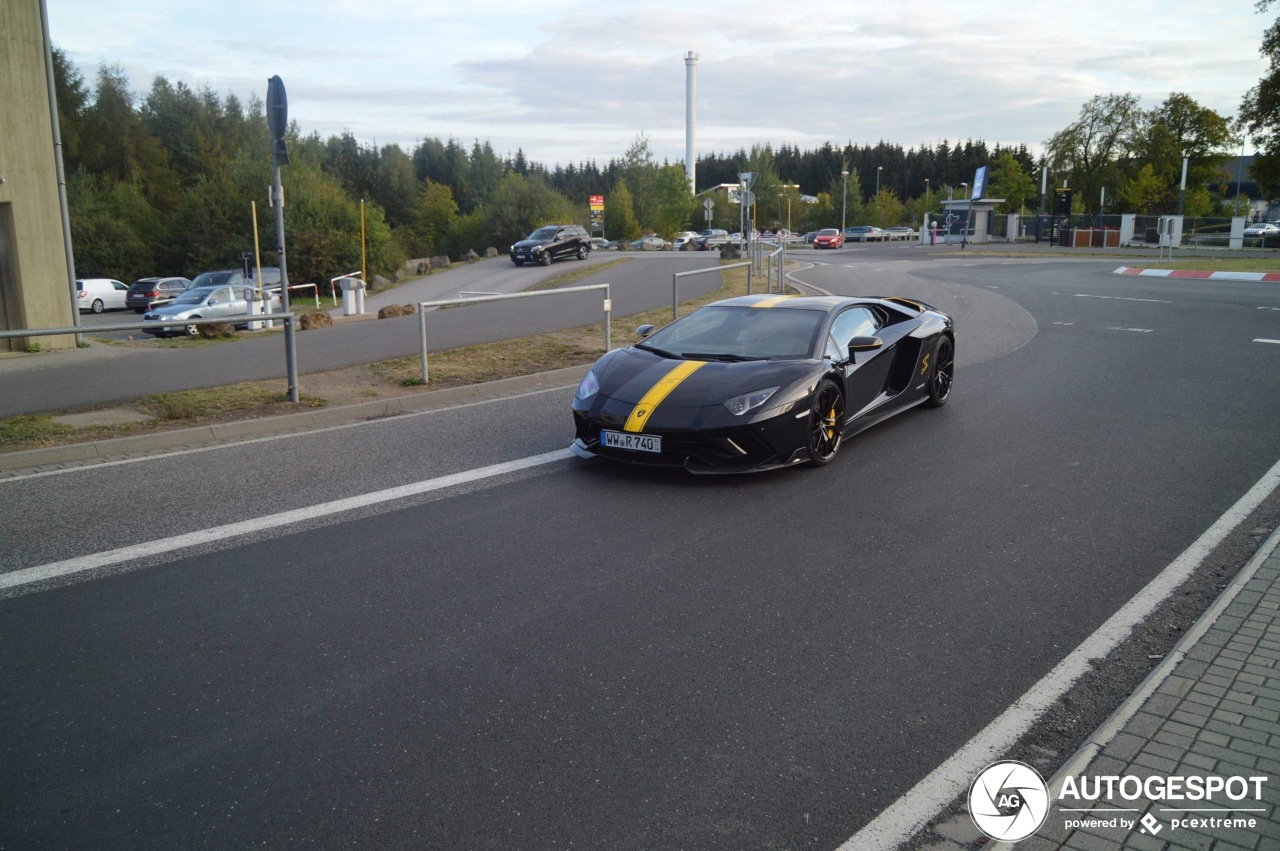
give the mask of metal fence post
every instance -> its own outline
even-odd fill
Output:
[[[607,353],[611,347],[611,313],[612,309],[611,292],[608,284],[606,284],[605,307],[605,330],[604,328],[605,340],[604,348]]]
[[[422,305],[419,305],[419,318],[421,350],[421,369],[422,381],[425,385],[429,381],[428,366],[427,343],[426,312]]]
[[[299,402],[299,386],[297,366],[296,339],[296,331],[295,324],[297,320],[294,315],[287,315],[283,321],[286,350],[286,367],[290,401],[294,403]]]

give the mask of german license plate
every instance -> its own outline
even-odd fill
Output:
[[[632,434],[606,430],[601,430],[601,441],[605,447],[634,451],[657,453],[661,453],[661,437],[656,435]]]

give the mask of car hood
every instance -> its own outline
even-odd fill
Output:
[[[724,362],[711,361],[701,362],[667,358],[642,349],[628,348],[613,351],[594,366],[602,395],[620,402],[636,404],[665,377],[682,364],[695,363],[702,364],[680,381],[665,397],[662,403],[664,407],[697,407],[720,404],[733,396],[767,387],[788,385],[806,377],[820,364],[815,360],[795,360]]]
[[[524,239],[515,243],[512,247],[515,248],[530,248],[549,244],[553,240],[531,239]]]
[[[158,306],[147,312],[152,315],[168,317],[173,316],[177,317],[187,313],[195,311],[205,306],[201,304],[179,304],[169,303],[169,304]]]

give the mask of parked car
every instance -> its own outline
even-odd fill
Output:
[[[1280,226],[1274,223],[1268,222],[1252,223],[1244,229],[1243,235],[1247,237],[1261,237],[1280,233]]]
[[[650,235],[630,242],[630,248],[634,250],[643,250],[648,251],[663,250],[670,244],[664,239],[655,235]]]
[[[686,244],[695,243],[699,236],[698,232],[685,231],[675,238],[672,243],[673,250],[682,250]]]
[[[722,229],[710,229],[702,231],[697,238],[696,243],[698,250],[703,250],[718,249],[730,241],[730,237],[727,231]]]
[[[575,257],[580,260],[585,260],[591,251],[591,239],[585,228],[577,225],[548,225],[537,229],[526,238],[511,246],[510,255],[512,262],[518,267],[528,263],[538,263],[544,266],[550,265],[554,260]]]
[[[829,228],[818,231],[813,241],[813,247],[817,249],[825,248],[832,249],[842,248],[844,244],[844,238],[840,230],[835,228]]]
[[[123,283],[114,279],[92,278],[77,280],[78,309],[82,312],[88,310],[98,315],[105,310],[125,309],[128,287]]]
[[[804,234],[803,237],[803,242],[808,245],[812,245],[819,231],[812,231]]]
[[[191,283],[191,288],[200,288],[212,286],[237,286],[242,285],[257,286],[256,270],[251,268],[248,277],[239,269],[229,269],[203,272],[197,275]],[[279,290],[282,279],[279,267],[262,267],[262,289],[270,291]]]
[[[589,241],[592,250],[605,250],[611,248],[616,247],[616,243],[612,243],[602,237],[591,237]]]
[[[899,226],[886,229],[884,232],[884,238],[890,240],[909,240],[916,237],[917,233],[914,229],[904,226]]]
[[[844,240],[849,241],[865,242],[874,241],[882,241],[885,240],[884,231],[877,227],[873,226],[853,226],[845,229],[844,234]]]
[[[126,306],[138,313],[144,313],[147,309],[171,302],[181,293],[192,286],[192,281],[183,277],[149,277],[140,279],[129,285],[126,298]]]
[[[241,327],[246,327],[250,313],[249,302],[256,296],[256,287],[242,284],[234,286],[217,286],[193,287],[179,295],[170,303],[153,308],[143,314],[144,322],[172,322],[172,325],[144,329],[147,333],[157,336],[181,335],[196,336],[199,332],[199,325],[185,324],[186,320],[219,318]],[[272,300],[279,306],[279,296],[278,291]]]

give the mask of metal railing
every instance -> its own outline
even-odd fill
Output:
[[[599,290],[603,289],[605,293],[603,309],[605,315],[604,332],[604,344],[606,353],[611,348],[611,316],[612,308],[609,283],[507,294],[488,295],[418,303],[421,350],[422,383],[429,383],[429,373],[427,335],[426,308],[452,306],[544,296]]]
[[[672,321],[678,318],[678,282],[680,278],[738,268],[751,265],[750,261],[742,261],[742,262],[677,273],[672,274]],[[747,290],[750,292],[750,285]]]
[[[295,333],[298,320],[295,316],[284,314],[262,314],[260,319],[256,316],[239,315],[235,316],[167,321],[156,321],[99,325],[88,328],[84,326],[74,327],[6,330],[0,330],[0,339],[17,339],[46,336],[57,336],[93,333],[172,328],[176,326],[186,327],[234,323],[243,320],[281,322],[284,328],[286,372],[290,402],[299,402],[299,395]]]

